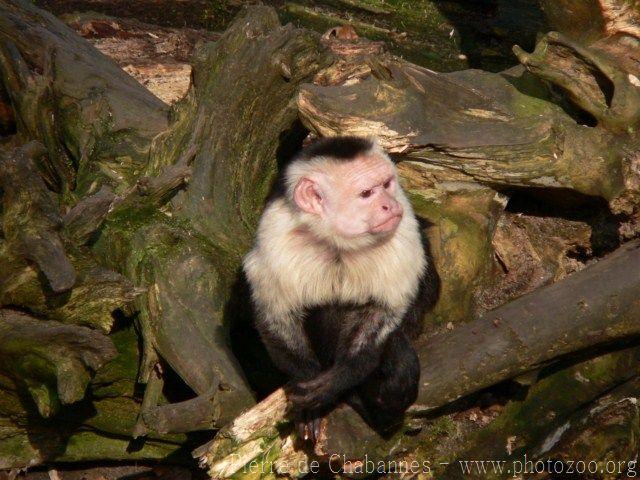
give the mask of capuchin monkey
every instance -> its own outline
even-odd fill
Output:
[[[291,379],[285,388],[301,438],[314,444],[319,432],[319,420],[342,400],[348,403],[373,427],[382,433],[392,427],[417,397],[420,365],[407,333],[418,331],[423,312],[433,304],[438,288],[438,280],[411,206],[399,184],[395,167],[389,157],[371,138],[334,137],[320,140],[305,148],[295,157],[277,183],[260,220],[255,245],[243,262],[257,312],[257,328],[274,364]]]

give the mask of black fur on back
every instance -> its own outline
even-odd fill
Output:
[[[318,157],[330,157],[339,161],[349,161],[364,153],[368,152],[374,145],[372,140],[366,137],[348,136],[337,136],[319,139],[301,150],[294,158],[293,161],[306,161]],[[268,198],[267,202],[286,196],[285,168],[279,172]]]

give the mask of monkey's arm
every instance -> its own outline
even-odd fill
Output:
[[[321,366],[316,356],[310,347],[307,336],[302,326],[300,319],[292,315],[264,317],[258,322],[257,327],[263,342],[270,356],[276,367],[288,376],[291,381],[285,388],[288,397],[291,386],[303,381],[316,377],[321,372]],[[293,408],[293,419],[300,439],[314,443],[319,434],[319,419],[305,411]]]
[[[386,309],[368,306],[364,309],[359,309],[346,315],[344,327],[341,331],[335,360],[332,367],[322,372],[310,380],[297,383],[289,393],[289,397],[295,407],[302,410],[315,410],[320,409],[332,403],[344,392],[365,380],[379,364],[382,351],[389,333],[396,329],[400,321],[394,313]]]
[[[321,370],[320,364],[310,347],[300,319],[293,316],[287,316],[276,319],[272,317],[263,318],[257,325],[261,338],[270,356],[276,367],[288,376],[292,381],[303,381],[316,377]]]

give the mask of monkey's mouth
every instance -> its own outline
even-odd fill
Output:
[[[402,214],[398,214],[393,216],[381,223],[373,227],[371,230],[372,233],[386,233],[394,230],[399,224],[402,218]]]

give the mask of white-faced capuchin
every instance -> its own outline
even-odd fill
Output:
[[[373,428],[384,431],[393,426],[416,399],[420,372],[417,356],[408,335],[418,329],[424,312],[435,300],[439,284],[416,218],[398,180],[394,164],[373,139],[358,137],[334,137],[319,140],[302,150],[287,167],[276,186],[261,218],[254,247],[244,260],[244,267],[258,314],[257,328],[273,362],[291,379],[285,388],[301,438],[314,444],[318,436],[319,420],[339,402],[348,401]]]

